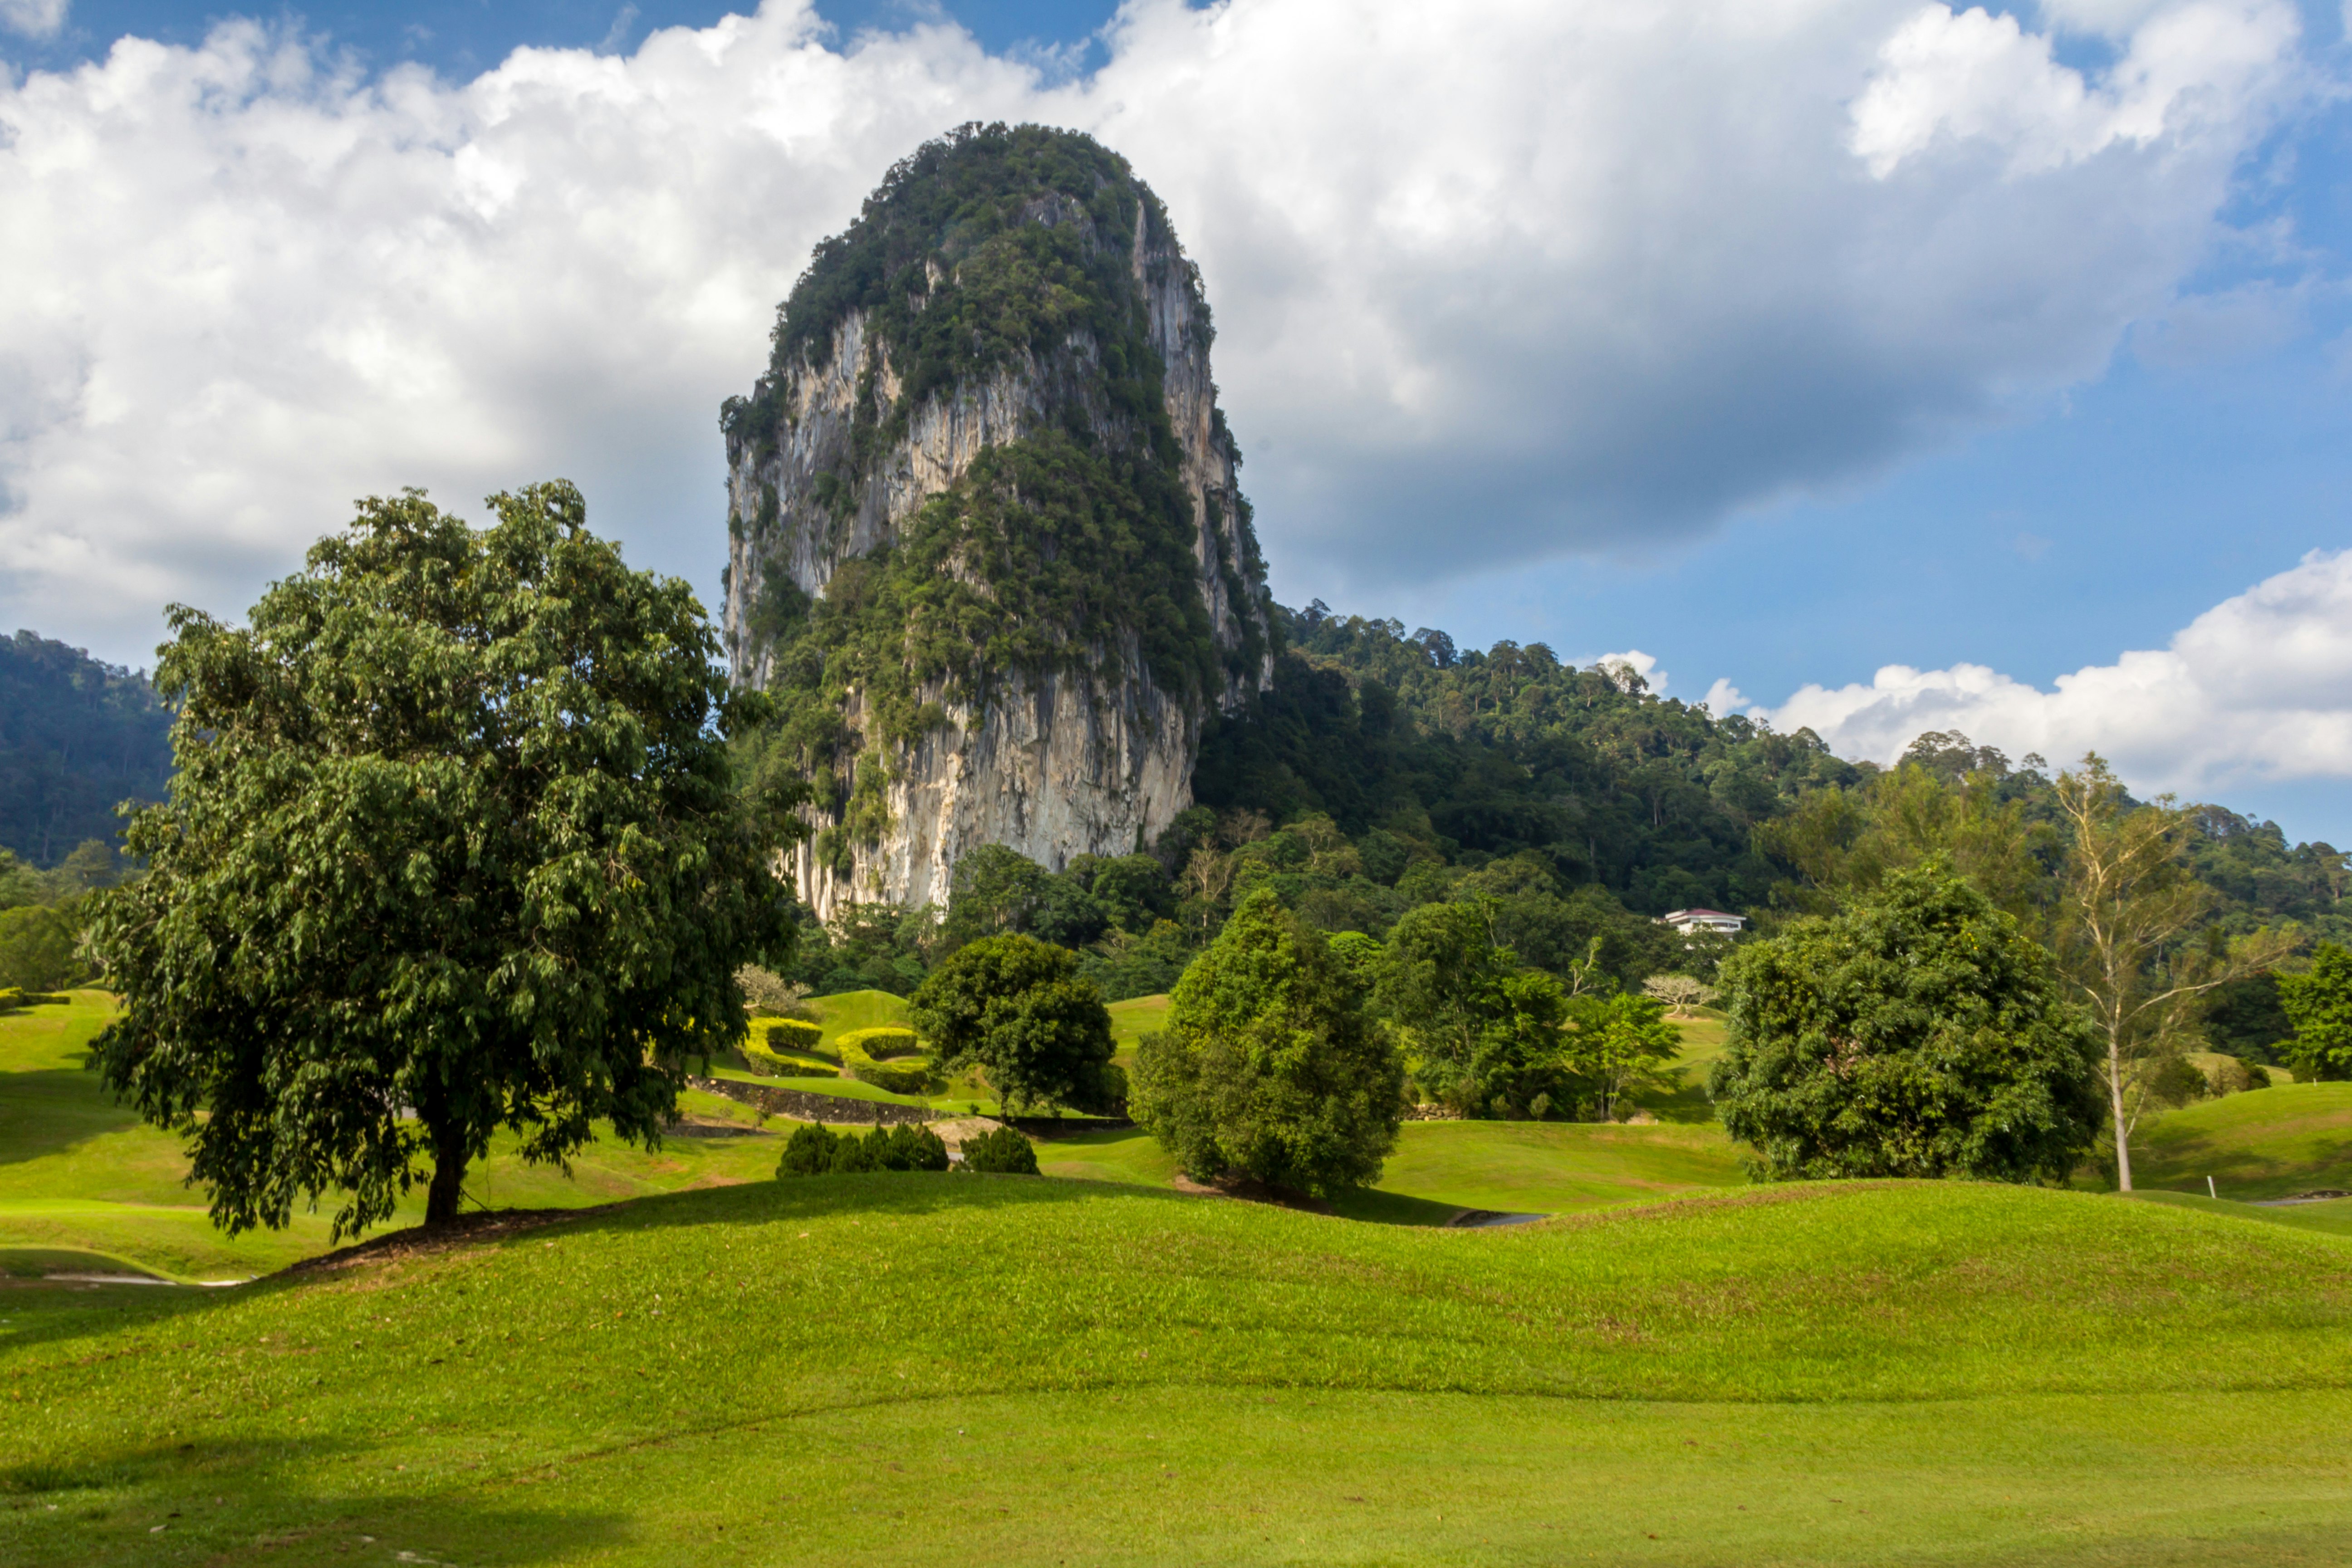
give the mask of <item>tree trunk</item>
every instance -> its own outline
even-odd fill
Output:
[[[444,1133],[436,1136],[436,1167],[428,1191],[425,1225],[429,1227],[449,1223],[457,1218],[467,1155],[462,1133]]]
[[[2133,1190],[2128,1144],[2128,1130],[2124,1104],[2119,1046],[2111,1036],[2109,1049],[2109,1079],[2112,1112],[2114,1121],[2119,1192],[2129,1193]]]

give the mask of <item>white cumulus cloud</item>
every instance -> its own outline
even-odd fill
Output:
[[[2096,750],[2137,788],[2199,795],[2235,784],[2352,776],[2352,552],[2318,552],[2197,617],[2162,649],[2126,652],[2115,662],[2060,676],[2047,691],[1981,665],[1961,664],[1936,671],[1885,666],[1868,685],[1805,686],[1777,708],[1753,710],[1783,731],[1810,727],[1839,754],[1890,762],[1922,731],[1957,730],[2016,756],[2036,752],[2061,766]]]
[[[2104,29],[2116,63],[2085,73],[2015,21],[1906,0],[1474,0],[1442,7],[1400,0],[1130,0],[1108,35],[1108,63],[1083,80],[990,55],[943,24],[835,45],[803,0],[771,0],[754,16],[651,34],[627,56],[530,48],[466,82],[406,68],[360,78],[285,29],[229,21],[195,49],[125,39],[88,67],[0,83],[0,616],[135,658],[170,597],[234,612],[363,493],[421,482],[452,503],[554,472],[573,477],[638,561],[709,578],[722,551],[717,405],[761,370],[771,312],[820,237],[841,228],[893,160],[965,119],[1035,120],[1090,131],[1134,161],[1202,264],[1220,329],[1216,363],[1270,552],[1339,589],[1688,536],[1738,507],[1846,480],[2099,373],[2126,330],[2166,311],[2212,245],[2239,161],[2295,101],[2296,14],[2287,0],[2072,0],[2064,26]]]
[[[68,0],[0,0],[0,27],[27,37],[43,38],[52,37],[60,30],[69,9]]]

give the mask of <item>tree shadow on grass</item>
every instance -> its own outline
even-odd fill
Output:
[[[64,1068],[0,1074],[0,1091],[5,1091],[5,1106],[0,1109],[0,1166],[62,1153],[89,1140],[142,1124],[137,1115],[111,1100],[95,1072]]]
[[[367,1464],[368,1450],[348,1443],[305,1438],[292,1457],[285,1441],[192,1442],[24,1460],[0,1471],[0,1556],[47,1564],[225,1563],[267,1558],[271,1563],[346,1561],[358,1550],[382,1561],[541,1563],[614,1545],[626,1538],[628,1521],[618,1513],[523,1506],[476,1497],[471,1487],[391,1498],[307,1489],[278,1483],[290,1458],[344,1469]]]

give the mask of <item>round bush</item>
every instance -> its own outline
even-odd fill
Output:
[[[1027,1138],[1012,1127],[1001,1126],[961,1145],[962,1169],[977,1173],[1040,1174],[1034,1148]]]

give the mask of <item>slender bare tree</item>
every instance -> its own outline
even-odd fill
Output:
[[[2077,771],[2060,773],[2057,800],[2072,836],[2054,944],[2066,977],[2093,1016],[2106,1048],[2104,1073],[2112,1111],[2119,1191],[2132,1191],[2129,1142],[2149,1089],[2147,1069],[2177,1053],[2196,1037],[2199,996],[2217,986],[2268,968],[2292,951],[2301,938],[2295,928],[2268,929],[2225,942],[2215,929],[2205,942],[2192,940],[2212,908],[2213,894],[2190,874],[2184,858],[2189,813],[2164,795],[2152,805],[2134,805],[2104,760],[2091,752]]]

